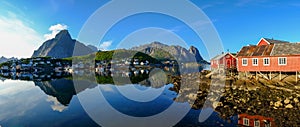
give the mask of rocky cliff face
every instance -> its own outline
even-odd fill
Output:
[[[71,38],[71,37],[68,31],[67,30],[63,30],[59,32],[53,39],[45,41],[37,50],[35,50],[32,56],[33,57],[43,57],[48,56],[58,58],[64,58],[74,56],[72,55],[77,56],[89,54],[93,52],[93,50],[82,43]],[[73,54],[74,49],[76,49],[76,52]]]
[[[189,50],[189,52],[195,56],[196,61],[203,61],[203,59],[199,52],[199,51],[196,47],[192,46],[191,46]]]
[[[181,62],[193,62],[195,61],[200,62],[204,61],[199,52],[197,48],[193,46],[188,50],[180,46],[176,46],[172,45],[173,46],[166,45],[159,42],[152,42],[152,43],[135,47],[132,48],[132,50],[134,50],[142,52],[148,54],[153,57],[159,59],[165,59],[178,60]]]

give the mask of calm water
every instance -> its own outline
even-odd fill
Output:
[[[174,85],[171,84],[156,86],[136,84],[126,84],[122,85],[104,84],[89,83],[85,81],[77,81],[76,85],[81,82],[83,84],[75,90],[74,87],[74,81],[69,78],[67,79],[61,78],[63,79],[53,79],[49,81],[29,81],[13,80],[7,79],[0,82],[0,125],[3,127],[41,127],[39,126],[60,127],[89,126],[90,127],[99,126],[85,111],[79,100],[79,96],[88,96],[89,106],[101,107],[101,114],[97,114],[103,117],[108,117],[106,122],[119,122],[113,117],[111,117],[111,112],[107,112],[103,109],[101,104],[103,100],[99,99],[96,95],[92,94],[95,91],[100,91],[112,107],[121,113],[129,116],[140,117],[146,117],[161,113],[167,109],[170,105],[174,104],[181,108],[175,109],[179,111],[186,108],[190,108],[189,103],[175,102],[173,100],[178,94],[175,92],[168,89]],[[198,122],[198,116],[201,111],[191,109],[189,112],[176,126],[218,126],[222,125],[227,126],[235,126],[237,122],[229,123],[218,116],[218,113],[214,112],[205,122],[201,123]],[[122,89],[130,89],[135,88],[141,91],[146,91],[149,93],[155,93],[159,91],[163,92],[153,100],[145,102],[141,102],[130,99],[122,95],[119,90]],[[133,91],[131,95],[136,96],[140,96]],[[152,96],[151,94],[147,95],[143,95],[143,97]],[[208,111],[212,109],[204,109]]]

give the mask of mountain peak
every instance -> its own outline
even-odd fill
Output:
[[[147,54],[155,58],[160,59],[166,59],[175,60],[173,59],[179,60],[183,62],[192,62],[196,60],[198,62],[202,62],[203,60],[203,59],[199,53],[198,49],[197,48],[193,46],[188,50],[186,48],[176,45],[178,46],[164,44],[156,41],[151,43],[138,46],[131,48],[133,50],[139,51]]]
[[[69,34],[68,30],[61,30],[57,35],[56,33],[55,39],[62,39],[60,38],[72,39],[70,34]]]
[[[150,44],[163,44],[161,42],[155,41]]]
[[[197,62],[198,61],[202,61],[203,59],[199,52],[199,50],[195,47],[194,46],[190,46],[189,52],[195,56]]]
[[[54,39],[48,40],[43,43],[37,50],[35,50],[32,56],[33,57],[43,57],[48,56],[58,58],[65,58],[70,57],[74,55],[81,56],[79,55],[84,55],[88,54],[93,53],[93,50],[82,43],[81,43],[78,41],[72,39],[68,31],[69,30],[61,30],[55,37]],[[76,53],[72,52],[76,49]]]

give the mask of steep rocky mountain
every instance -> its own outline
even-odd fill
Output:
[[[189,50],[189,52],[195,56],[196,61],[203,61],[203,59],[199,52],[199,51],[196,47],[192,46],[191,46]]]
[[[148,54],[153,57],[159,59],[164,59],[177,60],[181,62],[195,62],[193,61],[202,62],[206,62],[201,56],[197,48],[193,46],[192,45],[188,51],[187,49],[177,45],[178,46],[171,45],[171,46],[163,44],[159,42],[152,42],[152,43],[139,46],[131,48],[134,50],[142,52]]]
[[[58,58],[64,58],[74,56],[72,55],[77,56],[84,55],[92,53],[94,49],[92,49],[80,42],[76,40],[72,39],[68,31],[66,30],[61,30],[55,37],[55,38],[45,41],[37,50],[35,50],[32,56],[33,57],[43,57],[48,56]],[[73,55],[74,48],[76,52],[75,51]]]
[[[87,45],[87,47],[88,47],[94,52],[98,52],[99,51],[98,48],[92,45]]]
[[[13,57],[11,58],[7,58],[3,56],[1,57],[0,58],[0,63],[2,63],[13,60],[17,60],[18,59]]]

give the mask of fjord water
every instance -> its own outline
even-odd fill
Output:
[[[99,126],[89,116],[82,107],[78,99],[78,95],[88,93],[92,90],[100,90],[111,105],[120,112],[131,116],[144,117],[154,115],[164,111],[166,109],[173,103],[180,105],[187,106],[188,104],[180,102],[174,102],[173,100],[178,94],[175,92],[168,89],[174,85],[170,84],[165,85],[163,84],[159,87],[154,87],[138,84],[117,85],[109,84],[94,84],[82,87],[76,94],[74,87],[73,80],[61,78],[62,79],[54,79],[47,81],[26,81],[6,79],[0,82],[0,125],[3,127],[10,127],[14,126],[21,127],[38,127],[43,126],[56,127],[65,126],[63,127],[84,126]],[[219,117],[215,111],[208,120],[203,123],[198,123],[198,116],[201,110],[195,110],[191,109],[189,113],[176,125],[179,126],[209,126],[213,125],[218,126],[221,124],[228,126],[233,126],[235,123],[228,123]],[[156,91],[154,90],[162,89],[163,93],[154,100],[147,102],[137,102],[124,97],[118,90],[119,87],[134,87],[141,90]],[[111,118],[111,122],[116,122],[115,119]],[[105,116],[108,114],[100,114]],[[93,99],[98,100],[95,98],[90,98]],[[210,110],[209,108],[204,110]]]

